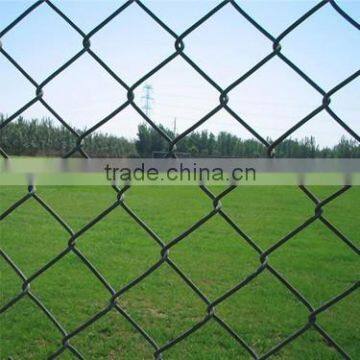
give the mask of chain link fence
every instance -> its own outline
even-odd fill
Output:
[[[219,195],[213,194],[207,186],[200,185],[201,190],[206,194],[213,205],[213,210],[197,221],[189,228],[170,242],[166,243],[127,205],[124,195],[131,185],[121,187],[113,186],[115,199],[113,204],[76,232],[37,194],[34,186],[29,186],[27,193],[0,215],[1,222],[15,210],[31,199],[35,200],[59,223],[68,234],[69,240],[65,249],[30,276],[26,276],[9,255],[0,249],[0,253],[3,259],[13,270],[21,280],[23,284],[18,294],[0,309],[0,314],[9,311],[16,311],[17,304],[23,297],[28,297],[52,323],[62,336],[62,345],[48,358],[53,359],[59,357],[66,349],[79,359],[85,358],[72,344],[72,339],[111,310],[116,310],[143,338],[154,349],[154,359],[166,358],[166,351],[193,334],[210,321],[217,322],[253,359],[265,359],[275,354],[285,346],[310,329],[314,329],[344,358],[350,358],[345,349],[333,339],[329,333],[317,323],[317,316],[331,307],[359,288],[359,280],[350,287],[316,308],[269,263],[269,257],[283,245],[314,222],[321,222],[341,241],[347,245],[349,251],[359,255],[359,248],[325,217],[324,212],[325,206],[351,188],[347,185],[321,201],[306,186],[299,186],[314,205],[314,215],[264,251],[235,223],[222,206],[221,200],[237,187],[229,186]],[[88,33],[84,32],[51,1],[41,0],[33,4],[16,19],[0,32],[0,39],[14,28],[26,17],[40,7],[47,7],[65,21],[71,29],[83,37],[83,48],[49,76],[40,83],[34,80],[6,50],[6,43],[0,43],[0,53],[34,86],[35,96],[0,124],[0,130],[17,118],[26,110],[36,103],[42,104],[76,139],[76,146],[63,157],[69,157],[78,152],[87,159],[88,155],[82,146],[84,139],[126,108],[131,107],[168,142],[168,156],[176,157],[176,144],[222,109],[224,109],[265,146],[269,157],[276,157],[276,149],[278,145],[320,112],[326,112],[353,138],[360,142],[360,136],[331,109],[331,97],[359,76],[360,69],[331,89],[326,91],[281,52],[281,41],[313,15],[326,7],[330,7],[344,20],[360,31],[360,25],[333,0],[321,1],[293,23],[277,37],[273,36],[245,11],[241,7],[236,1],[227,0],[220,3],[180,35],[177,34],[142,2],[130,0],[125,3]],[[322,103],[271,143],[257,132],[229,106],[229,92],[275,57],[280,59],[322,96]],[[230,227],[258,253],[260,262],[258,268],[216,299],[210,300],[184,272],[171,260],[171,249],[214,216],[222,217]],[[282,284],[308,311],[308,322],[264,354],[259,354],[243,340],[242,335],[238,333],[216,313],[216,306],[244,288],[264,271],[268,272]],[[186,54],[185,45],[188,36],[216,13],[225,7],[230,7],[241,15],[260,33],[267,39],[272,47],[270,53],[225,89],[220,86]],[[134,90],[143,84],[150,77],[179,56],[186,62],[219,93],[219,103],[207,114],[185,131],[172,139],[142,111],[135,99]],[[202,320],[184,332],[164,344],[159,344],[119,304],[118,299],[132,288],[137,286],[152,273],[161,267],[168,265],[199,298],[206,305],[207,311]],[[144,229],[159,247],[159,260],[138,277],[120,289],[114,289],[106,279],[77,247],[77,240],[108,214],[118,207],[122,208],[139,226]],[[132,85],[126,83],[91,49],[91,38],[129,6],[137,6],[143,11],[166,32],[174,38],[175,51]],[[43,96],[46,86],[85,53],[89,54],[101,67],[127,91],[127,100],[85,132],[80,134],[46,102]],[[104,287],[109,293],[109,302],[106,307],[70,332],[65,329],[51,312],[39,299],[31,289],[31,283],[51,268],[70,253],[75,254]],[[6,152],[0,147],[1,156],[8,158]]]

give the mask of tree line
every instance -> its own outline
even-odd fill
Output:
[[[28,120],[21,117],[11,122],[0,130],[0,145],[9,155],[36,156],[62,156],[76,146],[76,138],[73,133],[64,127],[55,125],[53,121],[45,118],[40,120],[36,119]],[[141,157],[164,156],[169,148],[168,142],[153,128],[146,124],[139,124],[136,139],[132,140],[105,133],[93,133],[85,137],[83,141],[83,148],[91,157]],[[182,139],[176,146],[176,152],[182,156],[203,157],[266,157],[266,147],[255,139],[242,139],[228,132],[221,132],[217,135],[205,130],[200,132],[195,131]],[[306,137],[302,139],[286,139],[276,147],[276,157],[305,158],[315,157],[320,158],[360,158],[360,144],[355,140],[342,138],[337,145],[330,147],[321,147],[317,145],[314,137]],[[171,138],[175,137],[174,132],[160,125],[161,131]],[[4,116],[0,115],[0,123],[5,120]],[[80,135],[86,130],[76,130]],[[271,139],[266,140],[271,144]]]

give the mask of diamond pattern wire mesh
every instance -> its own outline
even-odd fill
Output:
[[[219,195],[215,195],[204,185],[199,186],[213,204],[213,210],[167,244],[126,204],[125,195],[130,186],[121,187],[113,186],[116,194],[114,203],[77,232],[73,231],[67,223],[37,194],[34,186],[29,186],[27,194],[16,202],[0,215],[0,222],[20,206],[31,199],[40,204],[63,228],[69,235],[68,245],[64,250],[30,276],[26,276],[18,266],[4,251],[0,249],[1,256],[23,282],[22,288],[19,293],[0,309],[0,315],[7,311],[16,311],[16,305],[21,298],[28,297],[36,305],[58,330],[62,336],[62,344],[49,358],[58,358],[66,349],[78,358],[83,359],[83,355],[71,344],[72,338],[112,310],[116,310],[143,338],[154,350],[154,358],[162,359],[166,351],[192,334],[210,321],[216,321],[253,359],[265,359],[274,354],[311,328],[316,330],[343,358],[350,359],[345,349],[332,338],[330,334],[317,323],[317,316],[359,288],[359,281],[355,282],[351,287],[316,308],[269,263],[269,257],[284,244],[311,224],[319,220],[355,254],[360,255],[360,249],[324,216],[324,210],[326,205],[350,189],[350,186],[345,186],[324,200],[319,200],[306,186],[298,186],[314,204],[314,215],[264,251],[235,223],[222,207],[221,200],[237,187],[231,185]],[[360,69],[328,91],[324,90],[281,52],[281,41],[316,12],[321,11],[326,6],[331,6],[335,12],[356,29],[360,31],[360,25],[353,19],[333,0],[320,2],[293,23],[277,37],[273,36],[259,24],[234,1],[227,0],[220,3],[179,36],[140,1],[127,1],[103,21],[86,34],[55,5],[51,1],[41,0],[36,2],[0,32],[0,39],[40,6],[47,6],[59,16],[76,32],[83,38],[83,48],[44,80],[40,83],[36,82],[16,61],[5,49],[0,41],[0,53],[35,87],[35,97],[25,104],[0,125],[0,130],[36,103],[40,103],[65,127],[76,137],[76,146],[63,157],[69,157],[77,152],[87,159],[88,155],[82,147],[84,138],[99,128],[127,107],[131,107],[169,143],[168,156],[176,157],[176,144],[187,135],[209,119],[223,108],[265,146],[269,157],[274,157],[276,148],[280,143],[320,112],[325,111],[356,140],[360,142],[360,136],[344,122],[330,107],[331,96],[351,82],[360,75]],[[274,141],[270,143],[261,136],[228,105],[230,91],[275,57],[279,58],[322,96],[322,103]],[[260,266],[233,287],[214,300],[210,300],[174,262],[169,255],[171,249],[214,216],[220,216],[233,228],[242,239],[259,254]],[[216,314],[215,307],[245,287],[264,271],[267,271],[292,293],[295,298],[308,310],[308,322],[264,354],[258,354],[222,319]],[[242,16],[272,44],[272,51],[265,57],[225,89],[221,87],[187,55],[184,49],[187,36],[225,6],[230,7]],[[180,57],[184,60],[211,85],[219,92],[219,103],[206,115],[181,134],[172,139],[157,126],[141,109],[136,103],[134,91],[151,76],[176,58]],[[166,263],[207,306],[207,312],[201,321],[165,344],[158,344],[119,304],[118,299],[130,289],[136,286],[152,273]],[[160,256],[158,261],[142,274],[120,289],[114,289],[95,267],[77,247],[77,239],[117,207],[122,208],[160,247]],[[138,6],[166,32],[174,38],[175,51],[154,68],[129,87],[91,48],[91,38],[129,6]],[[82,134],[77,133],[43,98],[44,88],[85,53],[89,54],[99,65],[127,91],[127,100]],[[70,332],[66,330],[31,290],[31,283],[70,253],[75,254],[104,287],[109,293],[109,302],[106,307]],[[0,146],[0,153],[5,158],[9,157]]]

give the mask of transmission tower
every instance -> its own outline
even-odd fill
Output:
[[[175,116],[173,126],[173,132],[174,136],[176,136],[177,126],[177,119]]]
[[[143,100],[143,104],[142,108],[147,116],[149,117],[152,109],[152,101],[154,100],[152,96],[152,93],[153,89],[151,85],[147,84],[143,86],[143,94],[142,98]]]

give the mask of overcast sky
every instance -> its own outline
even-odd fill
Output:
[[[322,103],[321,96],[281,60],[276,57],[229,93],[231,107],[264,137],[276,138]],[[330,89],[360,68],[360,32],[349,24],[328,4],[281,41],[282,52],[326,91]],[[184,40],[186,54],[224,89],[272,51],[272,43],[268,40],[228,4]],[[91,49],[104,61],[130,86],[174,51],[174,39],[164,31],[136,4],[132,5],[91,38]],[[89,55],[85,54],[44,88],[44,98],[68,123],[78,128],[90,128],[126,100],[126,91],[99,66]],[[39,83],[82,48],[82,38],[44,3],[1,39],[4,48]],[[184,131],[218,104],[219,93],[193,70],[184,60],[178,57],[145,82],[153,87],[152,95],[154,99],[150,116],[154,122],[173,127],[175,117],[178,132]],[[317,2],[311,1],[239,1],[238,4],[275,37]],[[144,3],[179,35],[219,2],[186,0],[182,1],[149,1]],[[0,54],[0,112],[10,115],[32,98],[35,92],[33,85]],[[62,1],[53,2],[84,31],[88,32],[121,5],[121,1]],[[333,96],[331,105],[334,111],[359,134],[360,132],[360,77]],[[313,135],[321,145],[332,145],[347,133],[324,112],[294,134],[298,138]],[[102,131],[133,138],[136,134],[137,125],[144,120],[129,107],[102,127]],[[225,112],[221,111],[198,129],[216,132],[227,131],[249,139],[251,134]],[[8,1],[0,0],[0,31],[32,3],[27,1]],[[360,22],[360,1],[337,1],[356,21]],[[27,118],[50,116],[46,109],[38,103],[22,114]],[[137,105],[143,106],[143,84],[135,92]]]

